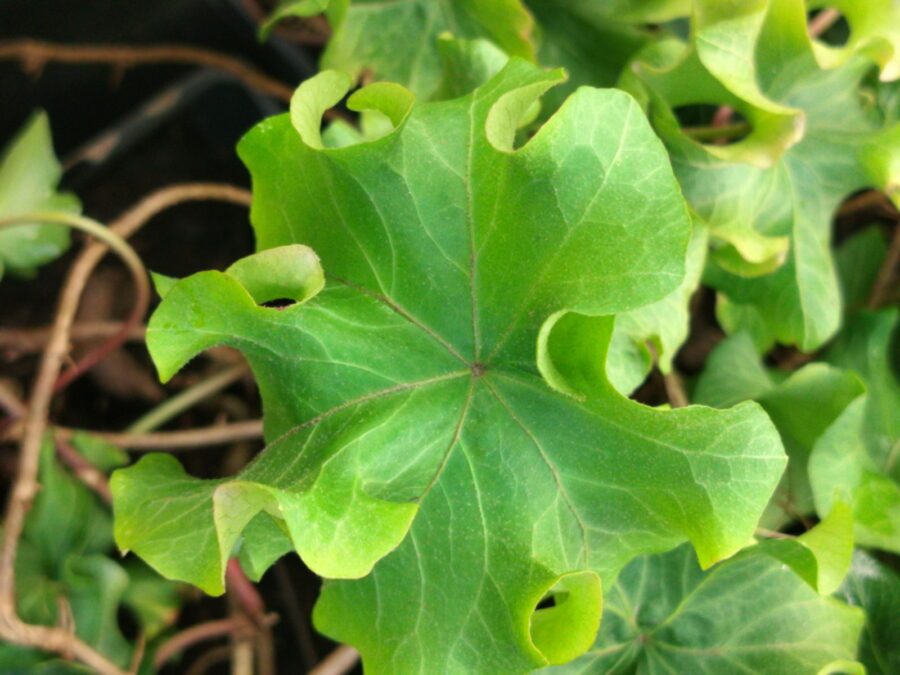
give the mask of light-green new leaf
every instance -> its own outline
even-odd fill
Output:
[[[5,150],[0,160],[0,218],[7,218],[39,211],[56,211],[75,213],[80,212],[80,204],[72,194],[56,192],[62,170],[54,153],[47,115],[38,112],[27,124]],[[16,276],[30,277],[36,273],[37,268],[53,260],[66,250],[69,244],[68,228],[56,224],[22,223],[22,226],[0,229],[0,280],[6,272]]]
[[[289,114],[263,121],[242,142],[238,150],[252,172],[254,195],[252,218],[262,256],[309,246],[321,259],[327,282],[321,292],[282,310],[261,306],[257,287],[266,277],[246,275],[247,264],[191,276],[171,287],[148,327],[148,345],[162,377],[169,378],[199,351],[220,343],[244,352],[259,381],[269,447],[237,477],[214,481],[193,480],[170,456],[152,455],[113,476],[117,541],[166,574],[221,593],[224,562],[235,553],[251,563],[255,575],[289,547],[328,580],[314,616],[321,631],[360,648],[368,672],[519,672],[572,659],[591,645],[600,620],[601,590],[633,556],[691,541],[705,567],[745,546],[785,464],[776,430],[755,403],[724,411],[696,407],[662,412],[626,400],[612,388],[603,369],[616,315],[660,300],[681,284],[692,226],[663,148],[630,96],[614,90],[579,89],[524,147],[514,147],[515,129],[539,96],[563,77],[514,59],[495,77],[465,98],[416,105],[398,85],[374,84],[348,99],[353,108],[377,107],[397,128],[383,138],[342,148],[322,148],[321,113],[347,92],[349,77],[326,71],[299,87]],[[557,596],[557,606],[534,610],[547,593]]]
[[[835,672],[863,672],[855,662],[858,641],[864,619],[863,612],[833,599],[819,596],[788,568],[758,551],[748,551],[705,572],[700,569],[689,546],[665,554],[640,558],[626,567],[605,601],[603,629],[592,651],[567,667],[545,670],[549,674],[622,674],[663,675],[667,673],[711,674],[743,672],[761,675],[778,675]],[[829,671],[830,665],[839,663],[844,668]]]
[[[750,2],[705,0],[695,3],[694,40],[689,46],[670,40],[649,47],[623,77],[623,85],[644,99],[651,121],[671,152],[674,169],[694,210],[709,223],[713,250],[705,281],[725,294],[732,303],[753,308],[776,340],[809,351],[817,348],[838,331],[841,316],[840,295],[830,243],[831,218],[843,199],[863,187],[890,188],[898,155],[898,128],[862,89],[863,81],[876,64],[864,53],[856,53],[838,68],[821,69],[806,33],[806,13],[802,0],[754,0]],[[750,122],[751,132],[732,144],[702,143],[683,131],[674,111],[695,105],[730,106]]]

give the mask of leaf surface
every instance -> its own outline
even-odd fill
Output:
[[[779,431],[789,458],[788,469],[763,521],[765,527],[777,529],[789,521],[813,513],[814,507],[808,474],[808,465],[813,448],[825,432],[864,391],[864,386],[857,374],[822,363],[810,363],[780,382],[784,374],[766,370],[758,357],[751,336],[746,333],[736,333],[720,343],[709,357],[706,368],[699,377],[693,399],[695,403],[726,408],[745,400],[757,400],[769,414]],[[824,517],[831,511],[829,506],[819,513]]]
[[[257,305],[257,277],[236,274],[247,262],[222,272],[201,272],[171,286],[148,328],[148,345],[164,380],[205,347],[223,343],[244,351],[258,380],[264,403],[267,450],[236,477],[213,481],[192,479],[171,456],[151,455],[113,476],[117,542],[166,574],[221,593],[223,563],[234,553],[254,562],[254,575],[289,545],[327,582],[314,617],[321,630],[359,648],[370,672],[456,670],[518,672],[575,657],[592,643],[599,623],[602,585],[635,555],[692,541],[706,566],[743,547],[784,467],[783,451],[770,421],[754,403],[722,411],[698,407],[662,412],[626,400],[610,385],[604,367],[616,315],[663,299],[682,283],[691,223],[662,147],[631,97],[613,90],[579,89],[524,147],[514,147],[515,128],[537,98],[562,77],[515,59],[499,74],[467,97],[415,106],[396,85],[374,85],[351,96],[350,107],[378,107],[398,128],[380,139],[336,149],[321,147],[320,114],[347,91],[348,77],[326,72],[300,86],[289,115],[263,121],[238,147],[254,178],[253,221],[261,254],[310,246],[320,256],[327,281],[319,294],[281,310]],[[557,598],[556,606],[534,611],[547,593]]]
[[[624,569],[615,587],[607,594],[603,628],[592,651],[569,666],[544,671],[548,673],[638,673],[649,675],[669,673],[725,673],[740,672],[779,675],[824,672],[833,662],[854,662],[864,613],[833,599],[819,596],[787,567],[759,552],[749,551],[703,572],[689,547],[685,546],[662,555],[641,557]]]

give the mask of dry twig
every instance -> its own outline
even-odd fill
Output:
[[[151,64],[182,64],[208,67],[227,73],[251,87],[280,100],[289,102],[294,88],[265,74],[239,59],[212,51],[189,46],[177,45],[130,46],[122,45],[72,45],[28,39],[17,39],[0,42],[0,59],[15,59],[20,61],[26,71],[38,73],[50,62],[74,64],[95,63],[113,64],[120,68]]]
[[[895,217],[894,234],[889,248],[872,289],[867,303],[870,309],[878,309],[888,296],[894,285],[900,260],[900,217]]]
[[[97,431],[64,427],[54,427],[54,432],[66,439],[75,433],[83,433],[92,435],[111,444],[134,451],[149,451],[164,450],[172,452],[182,449],[192,449],[225,444],[239,441],[260,439],[263,435],[263,425],[261,420],[248,420],[227,424],[220,424],[182,431],[158,432],[138,434]],[[2,441],[21,441],[24,434],[24,425],[20,424],[5,432]]]
[[[246,619],[239,615],[230,618],[207,622],[190,627],[174,635],[161,645],[154,656],[154,667],[158,669],[178,653],[198,643],[221,637],[233,635],[251,635],[254,629],[253,625]],[[264,623],[269,626],[273,625],[277,620],[277,615],[269,614],[264,617]]]
[[[15,356],[40,352],[48,341],[52,328],[48,326],[23,328],[0,328],[0,351]],[[110,337],[122,331],[124,323],[120,321],[102,321],[98,322],[86,322],[73,324],[70,333],[70,340],[74,342],[79,341],[91,341]],[[146,327],[142,325],[131,327],[126,337],[128,341],[143,341],[145,337]]]
[[[189,183],[168,186],[150,194],[112,223],[109,229],[123,238],[129,238],[157,214],[176,205],[191,201],[219,201],[232,203],[243,206],[249,206],[251,199],[250,193],[245,189],[226,184],[208,183]],[[74,366],[61,375],[55,386],[57,391],[61,390],[126,341],[131,333],[141,322],[144,313],[133,312],[118,333],[111,336],[100,346],[86,355]],[[106,247],[102,244],[93,244],[83,255],[88,275],[106,252]]]
[[[342,675],[350,670],[355,666],[359,659],[359,654],[355,648],[346,645],[342,645],[336,649],[318,664],[315,668],[310,671],[309,675]]]
[[[24,420],[17,476],[9,497],[4,525],[2,550],[0,554],[0,637],[11,642],[72,656],[102,674],[120,675],[123,671],[68,630],[27,624],[19,618],[16,605],[15,568],[19,539],[23,529],[26,515],[38,490],[38,473],[41,443],[47,422],[54,386],[68,350],[68,335],[81,293],[92,268],[89,253],[93,246],[89,245],[72,267],[61,295],[52,332],[43,356]],[[139,258],[127,244],[108,229],[89,219],[69,214],[30,214],[14,220],[0,221],[0,226],[8,227],[18,222],[58,222],[87,232],[105,241],[128,265],[137,285],[136,307],[145,307],[150,295],[145,273]],[[105,253],[106,246],[100,246]]]
[[[828,8],[819,12],[808,24],[808,34],[813,38],[819,37],[841,19],[841,13],[833,8]]]

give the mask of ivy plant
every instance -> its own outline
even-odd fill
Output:
[[[862,672],[855,660],[858,640],[863,627],[864,613],[835,599],[819,596],[779,561],[751,550],[703,572],[688,547],[681,547],[665,554],[639,558],[628,565],[607,597],[604,609],[604,630],[590,651],[567,667],[548,669],[547,673],[673,673],[777,672],[781,673]]]
[[[181,603],[178,585],[159,577],[138,560],[119,561],[113,557],[113,528],[108,506],[57,461],[52,440],[48,438],[43,447],[40,466],[41,490],[26,521],[16,563],[16,581],[18,608],[23,619],[32,623],[46,625],[73,624],[76,635],[124,669],[132,662],[135,648],[121,632],[118,617],[125,611],[132,617],[150,653],[158,646],[158,638],[173,625]],[[0,670],[9,673],[84,673],[85,669],[39,651],[3,643],[0,647]],[[128,458],[122,450],[79,434],[71,440],[81,455],[102,471],[127,464]]]
[[[650,118],[667,145],[686,197],[709,224],[715,245],[705,279],[732,301],[752,311],[778,342],[797,345],[807,351],[818,348],[836,333],[840,324],[840,297],[834,260],[829,249],[830,219],[843,198],[867,186],[886,187],[890,182],[881,170],[883,148],[897,148],[898,128],[865,92],[867,74],[878,65],[865,50],[855,51],[835,67],[821,67],[807,32],[805,5],[799,0],[781,0],[735,3],[698,0],[695,4],[694,36],[690,44],[672,40],[652,44],[628,70],[621,83],[645,101]],[[674,111],[699,104],[726,105],[742,113],[752,128],[745,138],[728,145],[702,143],[682,130]]]
[[[290,549],[327,580],[314,615],[319,629],[358,648],[371,672],[435,671],[522,672],[576,658],[594,643],[604,591],[631,559],[691,541],[702,568],[733,555],[747,543],[785,465],[779,434],[760,407],[750,401],[724,411],[703,407],[658,411],[625,399],[610,383],[605,362],[617,315],[658,302],[682,284],[692,223],[664,150],[632,97],[614,90],[579,89],[525,145],[516,145],[516,128],[537,97],[564,78],[514,58],[499,74],[467,96],[439,103],[414,103],[412,94],[395,84],[372,84],[349,97],[349,108],[380,110],[396,127],[382,138],[341,148],[323,147],[320,115],[343,97],[352,83],[347,75],[326,71],[299,86],[288,114],[262,121],[238,146],[255,183],[252,215],[259,251],[226,270],[159,282],[165,298],[148,325],[148,346],[162,378],[168,379],[201,350],[221,343],[242,350],[254,370],[263,397],[268,448],[238,476],[217,480],[193,479],[172,456],[152,455],[113,475],[117,541],[166,575],[221,593],[225,561],[236,552],[257,574]],[[265,306],[275,298],[294,301],[287,309]]]

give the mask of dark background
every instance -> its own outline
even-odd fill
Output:
[[[229,76],[192,65],[139,65],[124,70],[107,64],[47,64],[40,73],[27,73],[18,61],[0,60],[0,147],[4,147],[39,108],[48,112],[56,153],[66,167],[62,185],[79,196],[86,214],[106,223],[153,190],[176,182],[216,181],[249,187],[249,177],[233,150],[238,139],[261,118],[284,111],[285,104],[250,89]],[[252,3],[241,0],[0,0],[0,39],[29,38],[76,44],[176,44],[207,48],[239,58],[292,87],[315,72],[316,50],[272,36],[265,44],[258,41]],[[167,210],[147,224],[131,242],[149,269],[176,276],[225,266],[253,250],[253,236],[245,209],[217,203],[194,203]],[[310,613],[319,588],[319,580],[292,554],[267,573],[260,586],[268,610],[281,615],[274,631],[279,673],[301,673],[334,647],[310,629]],[[113,395],[92,377],[84,377],[55,399],[51,420],[84,428],[115,430],[125,427],[153,405],[144,400]],[[71,252],[42,269],[35,280],[20,280],[7,276],[0,285],[0,326],[39,326],[50,322],[64,275],[81,245],[76,236]],[[208,403],[190,411],[165,428],[189,428],[213,423],[229,403],[244,407],[246,416],[260,416],[258,396],[251,386],[239,383]],[[179,628],[228,615],[226,600],[206,598],[194,593],[181,614]],[[222,475],[229,448],[213,447],[187,455],[188,470],[196,475]],[[6,359],[0,353],[0,376],[15,379],[27,393],[37,364],[37,357]],[[97,271],[121,280],[114,292],[123,316],[131,299],[131,288],[117,261],[110,256]],[[110,131],[118,135],[118,143],[98,161],[83,161],[83,152]],[[4,490],[12,474],[16,449],[5,446],[0,454]],[[182,672],[213,643],[204,643],[163,672]],[[143,345],[131,345],[128,355],[152,377],[153,370]],[[209,370],[200,358],[181,378],[182,386]],[[142,111],[148,104],[162,110],[154,115]],[[180,102],[166,108],[161,101],[175,97]],[[211,672],[229,672],[227,661]],[[129,631],[129,617],[122,616],[123,630]],[[248,457],[260,447],[243,448]]]

